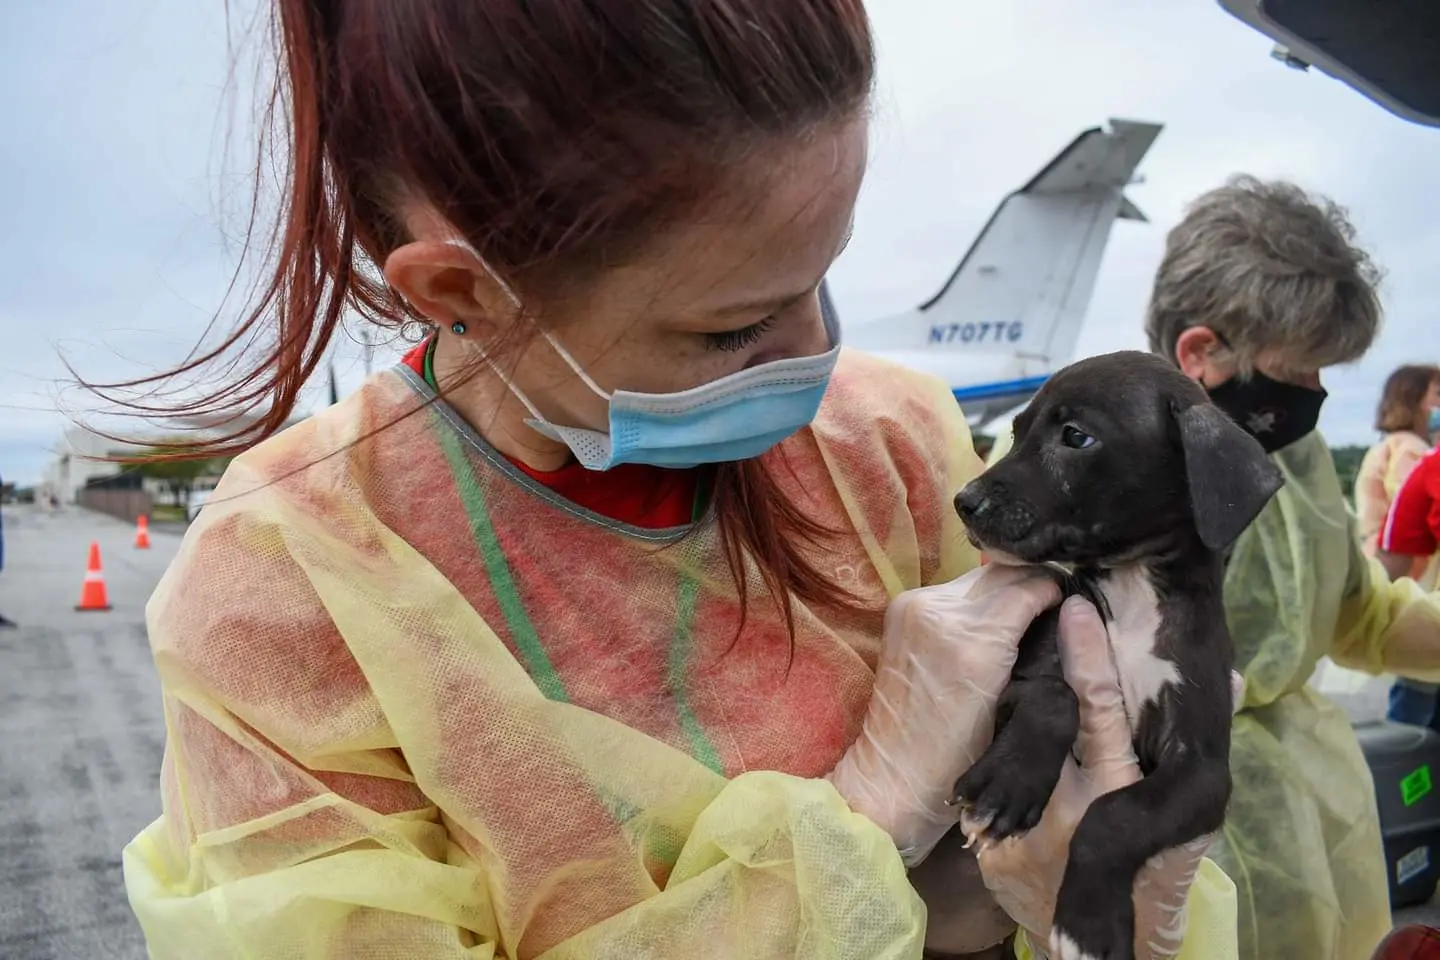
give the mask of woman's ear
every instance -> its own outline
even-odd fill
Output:
[[[399,247],[388,256],[384,265],[385,279],[425,316],[439,325],[447,327],[458,321],[470,326],[501,317],[509,318],[518,309],[500,282],[472,252],[457,244],[442,241],[418,240]]]
[[[1217,358],[1223,347],[1223,342],[1213,330],[1204,326],[1196,326],[1184,330],[1176,340],[1174,361],[1186,377],[1207,387],[1216,386],[1233,375],[1233,370],[1223,369]]]

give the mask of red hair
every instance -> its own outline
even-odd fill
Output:
[[[280,66],[267,108],[266,125],[282,131],[287,180],[284,210],[272,242],[273,264],[248,312],[222,344],[163,374],[96,389],[146,387],[220,362],[226,376],[197,399],[168,406],[119,401],[132,410],[238,424],[214,441],[196,442],[180,456],[233,455],[277,432],[293,413],[302,388],[314,375],[347,309],[384,326],[423,320],[384,284],[378,265],[409,239],[396,212],[403,201],[418,200],[436,208],[522,296],[581,283],[640,249],[655,232],[703,202],[723,174],[762,147],[853,115],[865,106],[874,76],[873,48],[862,0],[548,0],[275,0]],[[715,467],[715,502],[723,545],[743,603],[749,557],[793,629],[792,596],[817,605],[848,606],[851,598],[807,561],[803,547],[829,532],[785,500],[762,460]],[[262,163],[272,135],[262,137]]]

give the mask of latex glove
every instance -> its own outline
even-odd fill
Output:
[[[1066,680],[1075,691],[1080,703],[1079,763],[1069,758],[1039,825],[1028,833],[980,848],[978,859],[984,881],[999,904],[1026,932],[1032,946],[1038,949],[1049,943],[1052,958],[1066,957],[1050,939],[1056,897],[1068,859],[1070,839],[1093,799],[1141,779],[1132,744],[1131,734],[1105,628],[1095,607],[1080,597],[1072,597],[1061,607],[1060,642]],[[1176,957],[1183,943],[1189,887],[1214,836],[1206,836],[1157,856],[1138,874],[1134,888],[1136,958]],[[1237,709],[1243,699],[1243,679],[1232,673],[1232,706]],[[970,823],[962,820],[962,830],[972,834]]]
[[[989,565],[949,583],[908,591],[894,598],[887,611],[873,695],[859,736],[828,777],[853,810],[864,815],[890,833],[907,867],[919,864],[957,820],[957,811],[949,805],[957,778],[975,762],[992,739],[995,707],[1014,666],[1019,640],[1035,617],[1061,599],[1055,578],[1040,568]]]

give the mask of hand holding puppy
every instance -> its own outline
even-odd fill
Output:
[[[1103,622],[1093,605],[1075,596],[1064,603],[1060,616],[1060,642],[1066,681],[1075,690],[1080,704],[1079,762],[1069,759],[1039,825],[1029,833],[978,849],[981,874],[999,905],[1026,931],[1033,945],[1048,945],[1055,960],[1079,957],[1070,944],[1053,941],[1051,933],[1056,897],[1066,868],[1072,836],[1084,813],[1098,796],[1141,780],[1121,691]],[[1153,858],[1137,877],[1134,887],[1136,957],[1161,958],[1177,956],[1183,943],[1189,887],[1214,836],[1206,836]],[[1232,703],[1237,709],[1243,697],[1243,679],[1232,673]],[[971,825],[962,821],[962,829],[969,833]]]
[[[854,811],[865,815],[891,834],[907,866],[919,864],[956,822],[958,812],[950,804],[956,779],[977,760],[992,739],[995,704],[1009,681],[1021,637],[1037,615],[1060,601],[1060,589],[1052,576],[1036,567],[983,566],[949,583],[908,591],[894,598],[887,612],[873,696],[859,737],[828,777]]]
[[[901,593],[888,610],[874,693],[860,736],[828,777],[851,806],[890,833],[908,867],[920,864],[956,823],[958,811],[949,804],[955,782],[985,750],[992,738],[996,703],[1009,682],[1021,637],[1035,617],[1058,602],[1061,590],[1050,575],[1035,567],[985,566],[952,582]],[[1067,682],[1077,691],[1081,712],[1080,764],[1069,761],[1039,827],[1027,834],[981,851],[982,878],[996,900],[1039,946],[1047,945],[1055,903],[1075,827],[1094,797],[1140,779],[1124,706],[1103,623],[1092,605],[1074,598],[1061,610],[1061,641]],[[1140,957],[1174,955],[1184,935],[1184,903],[1210,837],[1188,849],[1169,851],[1141,873],[1136,883],[1136,938]],[[962,891],[947,883],[932,891],[917,885],[932,911],[931,949],[960,952],[977,950],[1005,935],[980,890]],[[1233,674],[1232,690],[1237,707],[1244,684]],[[938,877],[954,872],[936,868]]]

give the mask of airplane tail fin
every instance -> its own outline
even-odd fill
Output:
[[[896,317],[846,328],[846,343],[866,350],[985,353],[1025,357],[1051,370],[1068,362],[1076,344],[1111,228],[1116,218],[1147,222],[1147,218],[1123,193],[1163,126],[1159,124],[1112,119],[1108,130],[1098,127],[1083,132],[1028,183],[1004,199],[940,292],[916,310]]]

